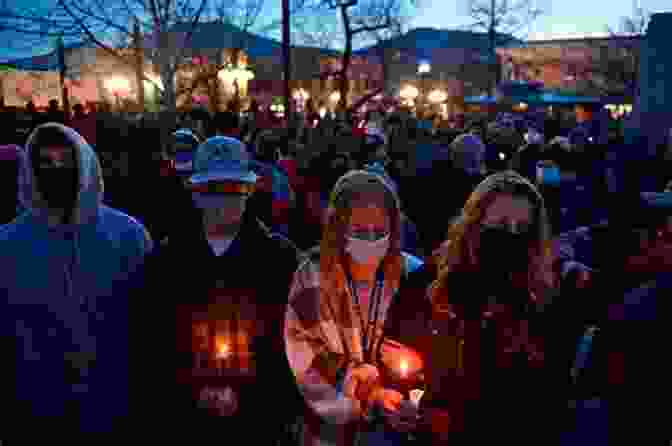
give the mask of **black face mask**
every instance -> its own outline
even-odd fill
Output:
[[[486,274],[491,275],[495,278],[499,276],[508,278],[511,272],[525,271],[528,267],[529,261],[528,249],[529,237],[528,233],[516,233],[505,227],[495,226],[497,227],[483,227],[480,236],[480,250],[479,255],[481,268]]]
[[[37,178],[37,184],[41,193],[49,207],[56,209],[60,208],[65,209],[72,208],[76,200],[78,184],[77,169],[63,168],[40,169],[36,174]]]

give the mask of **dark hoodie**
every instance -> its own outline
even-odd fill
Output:
[[[14,219],[17,215],[18,205],[18,167],[22,149],[18,146],[12,144],[7,146],[0,146],[0,225],[8,223]]]
[[[128,414],[128,334],[124,328],[128,326],[128,305],[143,258],[151,248],[151,241],[142,225],[130,217],[101,203],[103,188],[99,164],[94,152],[78,133],[59,124],[50,123],[37,128],[29,138],[25,163],[20,167],[19,198],[27,211],[0,231],[0,321],[1,339],[6,343],[5,366],[15,378],[2,380],[8,387],[2,392],[9,417],[3,420],[3,431],[12,436],[12,427],[23,437],[28,434],[20,429],[26,426],[49,429],[50,435],[112,432]],[[62,224],[49,210],[36,184],[31,158],[32,146],[39,133],[48,127],[60,130],[75,148],[80,183],[70,224]]]
[[[171,235],[167,243],[158,247],[148,261],[148,285],[145,311],[137,310],[153,320],[151,333],[147,335],[147,344],[156,347],[147,367],[139,367],[139,376],[143,373],[148,401],[153,401],[152,413],[147,416],[142,424],[157,423],[148,429],[201,435],[208,440],[222,431],[232,438],[248,437],[251,444],[269,444],[278,437],[281,425],[291,413],[292,398],[297,396],[290,370],[285,358],[282,340],[282,321],[292,276],[298,265],[298,251],[287,239],[271,233],[248,209],[245,213],[240,231],[227,251],[220,256],[215,255],[208,243],[199,219],[194,219],[179,232]],[[234,366],[226,376],[217,378],[213,362],[215,337],[209,338],[212,350],[204,352],[198,349],[193,329],[200,322],[206,322],[222,336],[226,333],[239,333],[245,338],[238,351],[232,346]],[[231,386],[238,395],[239,412],[231,417],[208,416],[208,412],[197,408],[196,402],[199,392],[205,386]],[[194,368],[196,355],[204,353],[210,360],[203,375]],[[159,368],[151,365],[154,357],[163,358]],[[261,429],[253,427],[255,422],[264,424]]]

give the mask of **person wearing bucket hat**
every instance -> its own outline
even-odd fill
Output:
[[[176,296],[162,307],[167,317],[154,316],[157,326],[151,331],[157,338],[146,342],[163,346],[159,356],[176,361],[165,367],[162,377],[169,386],[151,397],[158,409],[154,420],[163,432],[167,423],[174,433],[202,434],[204,439],[224,431],[233,436],[245,435],[254,444],[269,444],[282,434],[282,428],[291,414],[290,407],[295,390],[292,375],[284,357],[282,341],[282,321],[292,276],[298,265],[298,250],[289,240],[270,231],[246,204],[255,191],[257,179],[244,144],[233,138],[219,136],[208,139],[197,148],[193,163],[193,173],[184,184],[192,196],[194,218],[190,220],[148,259],[148,296]],[[271,413],[270,395],[283,402],[283,412]],[[264,420],[264,429],[248,430],[244,428],[259,418]],[[184,383],[176,383],[172,374],[176,367],[185,377]],[[177,343],[165,343],[166,336],[173,336]]]

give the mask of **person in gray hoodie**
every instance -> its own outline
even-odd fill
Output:
[[[29,138],[19,176],[19,198],[26,211],[11,223],[0,229],[0,337],[6,374],[0,390],[6,410],[2,425],[3,439],[20,439],[30,444],[30,435],[48,432],[53,440],[86,433],[117,433],[128,423],[130,411],[130,366],[131,362],[129,305],[138,280],[145,254],[151,250],[152,242],[143,226],[131,217],[102,204],[103,188],[100,166],[94,151],[76,131],[60,124],[48,123],[36,128]]]

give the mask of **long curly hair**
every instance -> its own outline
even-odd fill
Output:
[[[528,248],[529,256],[528,270],[526,275],[527,285],[532,300],[540,300],[554,283],[552,272],[552,254],[549,222],[542,196],[531,183],[513,171],[506,171],[491,175],[481,182],[470,195],[459,217],[450,227],[447,240],[438,263],[438,276],[429,289],[430,296],[436,311],[443,312],[449,310],[449,285],[451,272],[479,272],[479,260],[474,244],[475,238],[479,236],[480,227],[486,211],[499,194],[504,194],[527,198],[532,205],[533,213],[532,230],[536,236],[531,237]]]
[[[400,210],[398,197],[383,177],[366,171],[351,171],[338,180],[332,192],[320,247],[320,258],[321,286],[328,295],[335,296],[346,287],[345,264],[345,248],[347,228],[353,207],[362,202],[375,203],[384,207],[390,219],[390,247],[381,265],[383,270],[386,283],[397,288],[401,277],[402,263],[400,236]]]

